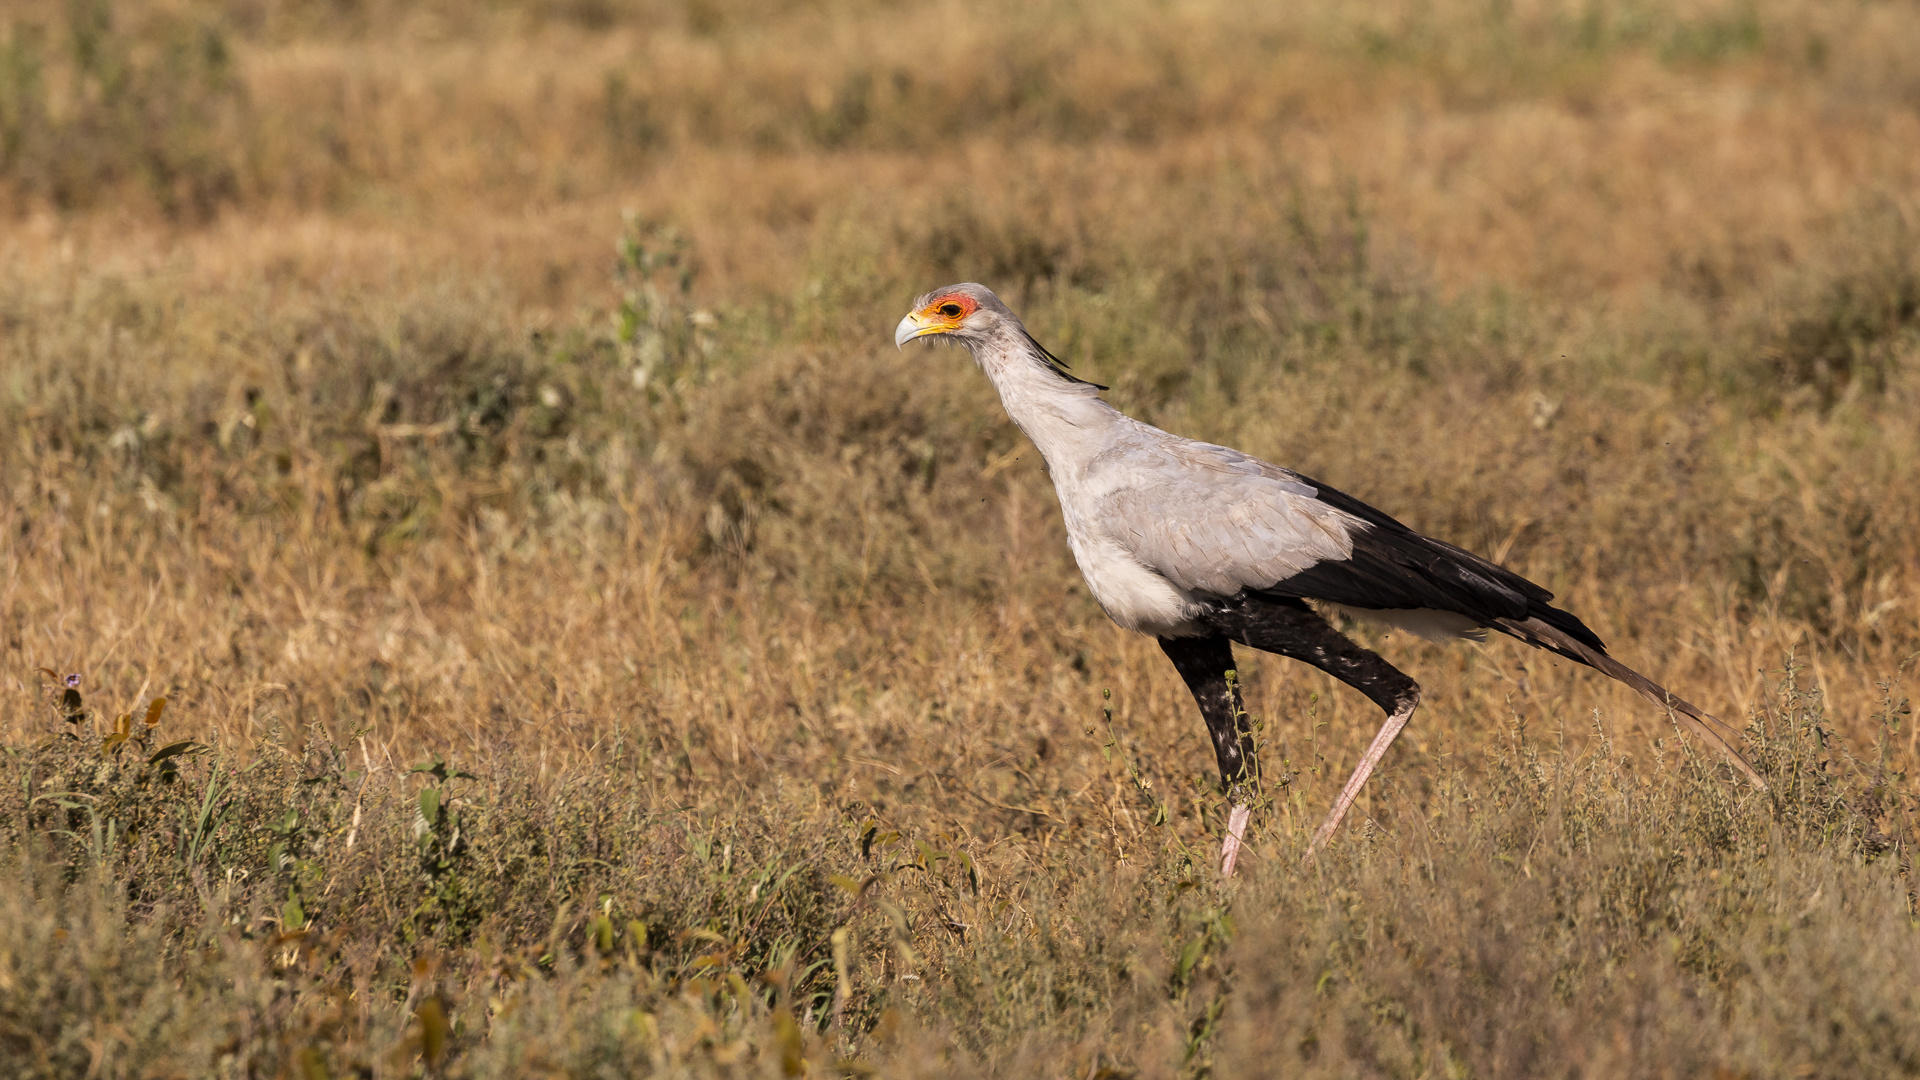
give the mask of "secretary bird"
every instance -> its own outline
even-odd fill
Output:
[[[1765,782],[1735,746],[1739,733],[1609,656],[1602,641],[1574,615],[1551,605],[1550,591],[1454,545],[1420,535],[1392,517],[1315,480],[1226,447],[1172,435],[1124,415],[1097,396],[1101,386],[1074,377],[988,288],[965,282],[921,296],[895,330],[896,346],[926,337],[966,346],[995,387],[1008,415],[1040,451],[1055,485],[1072,552],[1093,596],[1117,625],[1155,637],[1190,689],[1207,724],[1231,809],[1222,851],[1222,874],[1233,875],[1259,778],[1254,743],[1233,672],[1232,642],[1311,664],[1362,692],[1388,716],[1307,847],[1309,861],[1338,826],[1421,699],[1417,682],[1336,630],[1306,601],[1318,601],[1432,640],[1479,639],[1489,628],[1597,669],[1675,713],[1686,728],[1727,757],[1759,789]]]

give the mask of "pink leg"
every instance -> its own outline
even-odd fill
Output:
[[[1227,824],[1227,835],[1222,848],[1222,873],[1225,878],[1234,876],[1237,857],[1244,840],[1244,834],[1250,815],[1250,807],[1243,803],[1237,803],[1232,807]]]
[[[1355,800],[1365,782],[1409,720],[1419,701],[1417,693],[1388,717],[1340,794],[1331,812],[1312,837],[1305,860],[1310,863],[1319,849],[1339,825]]]

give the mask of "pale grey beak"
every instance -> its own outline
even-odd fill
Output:
[[[938,332],[939,327],[927,325],[920,322],[916,314],[909,314],[900,321],[896,329],[895,342],[897,347],[903,347],[906,342],[929,333]]]

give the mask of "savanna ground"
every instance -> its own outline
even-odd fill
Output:
[[[1920,8],[1895,2],[1086,4],[542,0],[10,0],[0,30],[0,848],[0,1071],[16,1077],[813,1075],[1855,1077],[1920,1074],[1913,684],[1920,612]],[[963,278],[998,287],[1043,339],[1136,416],[1296,466],[1548,584],[1628,661],[1740,726],[1772,790],[1751,792],[1628,691],[1505,640],[1447,649],[1354,629],[1424,682],[1428,701],[1324,859],[1301,868],[1303,841],[1379,720],[1361,697],[1306,669],[1262,658],[1243,673],[1265,746],[1267,805],[1237,881],[1211,871],[1222,809],[1198,715],[1154,644],[1113,629],[1078,584],[1045,475],[963,353],[892,349],[888,332],[916,293]]]

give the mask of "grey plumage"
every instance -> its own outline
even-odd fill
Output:
[[[1183,589],[1228,597],[1246,589],[1265,589],[1324,561],[1348,559],[1352,551],[1351,534],[1365,523],[1316,498],[1317,490],[1290,473],[1229,448],[1179,438],[1136,421],[1120,425],[1109,447],[1095,456],[1087,468],[1086,484],[1094,499],[1091,525],[1118,540],[1132,556]]]

